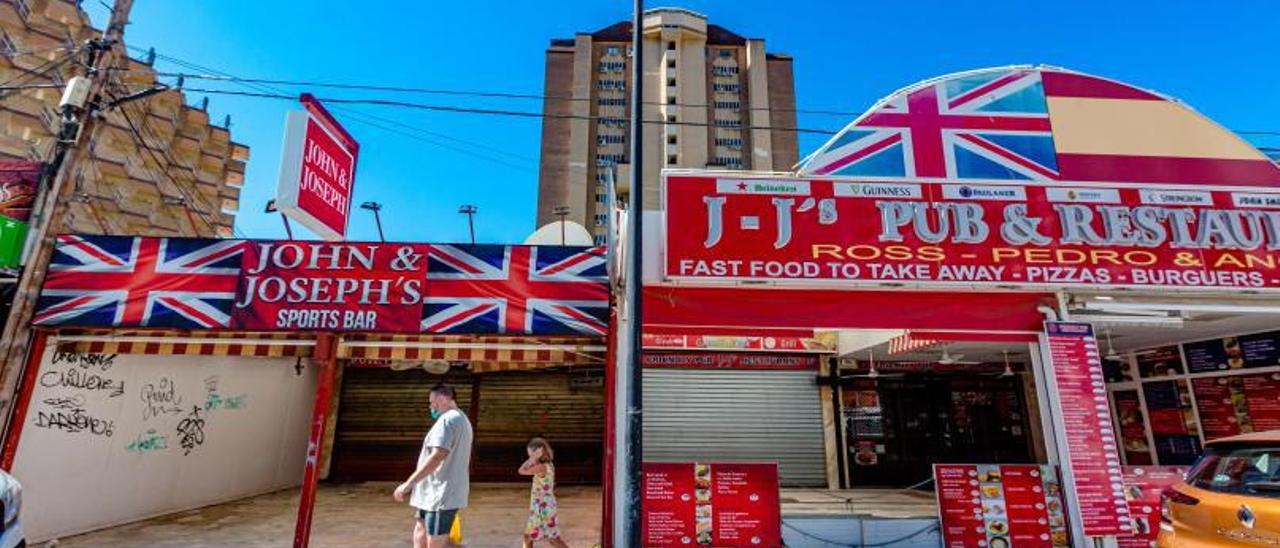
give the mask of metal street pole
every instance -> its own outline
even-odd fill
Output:
[[[385,238],[380,220],[380,212],[382,205],[376,202],[370,201],[361,204],[361,208],[371,211],[375,219],[380,241],[385,242]]]
[[[570,208],[566,206],[557,206],[553,209],[553,213],[559,218],[561,241],[560,243],[563,247],[566,243],[565,224],[565,219],[570,210]]]
[[[632,72],[630,122],[630,177],[626,282],[625,307],[628,318],[627,345],[619,349],[630,354],[618,363],[626,369],[618,373],[626,388],[622,403],[625,413],[622,436],[626,443],[620,448],[625,481],[620,485],[624,498],[622,533],[616,545],[628,547],[641,547],[642,461],[642,372],[641,365],[643,316],[642,312],[643,202],[644,189],[643,120],[643,84],[645,75],[643,49],[643,26],[644,0],[635,0],[632,27]]]
[[[0,413],[6,417],[5,428],[9,429],[8,417],[12,416],[15,386],[25,365],[33,334],[30,324],[39,291],[52,257],[56,236],[64,229],[65,220],[76,185],[71,181],[76,173],[90,158],[92,142],[104,118],[105,91],[109,78],[108,68],[117,68],[124,56],[123,36],[133,4],[133,0],[116,0],[101,38],[87,43],[87,89],[79,89],[85,94],[65,93],[63,99],[62,125],[55,146],[55,153],[46,170],[41,182],[42,190],[32,218],[32,245],[0,339]],[[78,84],[74,78],[68,81],[69,91]],[[78,96],[78,100],[67,101],[71,96]]]
[[[477,206],[467,204],[460,207],[459,213],[467,215],[469,228],[471,245],[475,246],[474,216],[478,211]]]

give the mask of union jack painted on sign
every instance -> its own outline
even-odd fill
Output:
[[[432,245],[429,253],[422,324],[422,332],[439,333],[571,334],[605,335],[607,331],[608,291],[604,248],[544,247],[489,245],[464,246],[456,245]]]
[[[224,328],[229,326],[231,310],[240,272],[244,241],[238,240],[187,239],[66,235],[58,237],[51,264],[37,306],[33,322],[38,325],[77,325],[190,328]]]
[[[1040,73],[1033,70],[1011,70],[999,72],[988,72],[930,82],[904,93],[896,94],[843,130],[801,169],[803,174],[871,177],[1037,180],[1057,180],[1059,173],[1046,99]]]

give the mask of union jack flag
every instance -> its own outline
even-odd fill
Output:
[[[1059,174],[1044,88],[1038,70],[1001,70],[974,73],[927,83],[923,86],[894,95],[854,122],[823,147],[801,170],[806,175],[837,175],[871,177],[1036,180],[1056,180]]]
[[[603,335],[607,333],[608,297],[605,251],[603,247],[584,248],[576,247],[483,245],[432,245],[428,254],[427,277],[421,330],[432,333],[576,334]]]
[[[207,328],[227,327],[240,273],[244,241],[232,240],[63,235],[58,237],[51,264],[37,305],[33,323],[40,325],[118,326],[135,327]]]

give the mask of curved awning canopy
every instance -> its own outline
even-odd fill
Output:
[[[849,124],[799,165],[800,176],[846,176],[858,178],[1096,182],[1261,187],[1280,187],[1280,167],[1245,140],[1173,98],[1116,81],[1059,68],[1042,66],[1011,66],[955,73],[920,82],[891,94]]]

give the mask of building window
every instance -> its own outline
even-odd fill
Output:
[[[667,100],[667,104],[670,105],[676,105],[677,101],[675,96],[668,96]]]
[[[669,135],[667,141],[668,144],[675,145],[679,142],[676,135]]]
[[[667,122],[670,123],[676,123],[678,118],[674,115],[668,115],[667,118]]]
[[[677,85],[676,80],[675,78],[668,78],[667,83],[668,87],[674,87]]]
[[[620,50],[618,46],[608,46],[606,49],[606,56],[620,56]]]
[[[668,41],[667,44],[667,48],[665,48],[669,51],[675,51],[676,49],[676,43],[673,41]]]
[[[602,79],[597,82],[598,89],[603,90],[625,90],[625,80],[606,80]]]
[[[715,83],[713,86],[713,92],[735,93],[739,93],[741,88],[739,84],[730,84]]]
[[[599,73],[623,72],[625,69],[625,62],[604,61],[599,63]]]
[[[729,128],[741,128],[741,120],[736,120],[716,119],[714,123],[716,127]]]
[[[672,69],[676,68],[676,63],[674,59],[668,59],[667,64],[667,68]]]
[[[735,66],[731,66],[713,65],[713,74],[716,76],[734,76],[738,75],[739,69]]]
[[[597,100],[598,106],[626,106],[626,98],[601,98]]]
[[[678,155],[668,155],[667,160],[667,164],[670,165],[676,165],[678,162]]]
[[[606,236],[602,235],[594,235],[593,239],[596,246],[601,246],[606,245]]]
[[[621,128],[625,127],[625,119],[612,117],[601,117],[597,119],[598,123],[601,127],[608,127]]]
[[[602,167],[614,165],[624,162],[624,155],[620,154],[596,154],[596,160],[597,166]]]
[[[720,49],[718,53],[721,58],[729,58],[733,56],[733,53],[731,49]]]
[[[594,220],[595,226],[605,226],[608,217],[604,214],[594,214]]]
[[[596,202],[599,204],[605,204],[607,200],[607,194],[598,193],[594,196],[596,197]]]
[[[710,165],[723,166],[733,168],[741,168],[743,165],[742,159],[735,157],[714,157]]]
[[[622,144],[625,138],[623,135],[615,134],[602,134],[597,136],[598,144],[604,145],[611,144]]]
[[[741,107],[739,102],[716,101],[713,106],[718,109],[726,109],[739,110]]]
[[[718,146],[733,148],[741,148],[742,144],[742,138],[715,138],[715,145]]]

